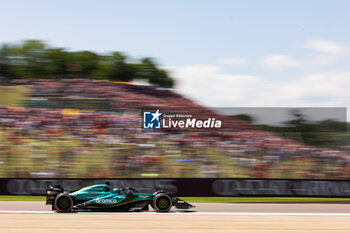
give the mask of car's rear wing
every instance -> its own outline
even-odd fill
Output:
[[[56,196],[59,195],[59,194],[64,192],[64,189],[59,185],[51,186],[51,184],[47,190],[46,188],[46,204],[48,205],[53,204],[53,202]]]

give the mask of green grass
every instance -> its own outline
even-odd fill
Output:
[[[21,101],[25,96],[28,91],[28,88],[24,86],[0,86],[0,105],[13,105]]]
[[[44,196],[10,196],[0,195],[0,201],[45,201],[46,199],[46,197]]]
[[[297,197],[184,197],[180,198],[190,203],[263,203],[286,202],[284,203],[293,202],[339,202],[350,201],[350,198],[331,198]],[[45,196],[0,196],[0,201],[45,201]]]

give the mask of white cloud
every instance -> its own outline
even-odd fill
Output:
[[[308,65],[329,65],[337,63],[339,61],[346,56],[349,55],[349,49],[346,47],[340,45],[333,42],[317,39],[313,39],[311,40],[307,40],[306,44],[305,42],[305,47],[311,49],[314,53],[306,59],[305,63]]]
[[[177,78],[177,91],[193,99],[202,104],[209,106],[215,106],[219,104],[229,104],[233,100],[239,100],[243,101],[246,96],[244,92],[252,87],[257,87],[261,81],[259,77],[251,75],[229,74],[221,74],[221,66],[201,65],[195,65],[191,66],[184,66],[172,70],[172,76]]]
[[[223,58],[218,60],[219,65],[220,64],[229,65],[239,66],[242,65],[246,65],[247,63],[247,59],[243,58],[233,57],[229,57],[231,58]]]
[[[317,107],[332,106],[340,107],[349,105],[350,94],[347,90],[348,81],[350,77],[350,71],[340,71],[338,72],[330,72],[312,73],[284,83],[272,83],[271,86],[270,93],[267,93],[266,98],[261,98],[260,104],[265,105],[269,103],[273,106],[307,106],[305,107],[313,106]]]
[[[262,58],[261,61],[265,66],[272,67],[296,67],[302,65],[302,63],[291,57],[286,55],[278,54],[270,54],[272,55],[267,55]]]
[[[337,64],[340,60],[346,62],[346,58],[349,54],[346,48],[331,42],[320,40],[309,40],[306,44],[311,49],[315,51],[301,59],[296,59],[287,55],[279,54],[272,54],[264,56],[261,60],[262,64],[270,68],[277,68],[288,67],[293,68],[297,67],[300,70],[292,73],[304,73],[304,75],[292,78],[290,73],[287,80],[271,81],[270,77],[266,77],[243,74],[224,73],[223,65],[197,65],[177,67],[172,68],[172,76],[176,78],[178,84],[177,91],[189,97],[202,105],[210,107],[350,107],[350,93],[348,89],[350,77],[350,70],[330,71],[319,72],[326,69],[324,65]],[[228,59],[222,59],[217,62],[223,64],[228,64]],[[235,59],[231,61],[235,64]]]
[[[335,64],[337,62],[343,57],[349,54],[349,49],[336,43],[324,40],[318,39],[310,39],[305,42],[305,47],[312,50],[314,53],[310,54],[302,59],[296,59],[290,56],[282,54],[275,54],[265,55],[261,60],[262,64],[268,67],[280,68],[285,67],[311,66]]]
[[[287,82],[269,82],[258,76],[235,74],[223,74],[219,66],[194,65],[196,66],[190,66],[180,67],[173,70],[174,77],[176,77],[179,84],[177,91],[185,95],[206,106],[215,107],[314,107],[341,107],[350,105],[350,93],[348,90],[348,84],[350,77],[350,71],[312,73]]]
[[[310,39],[306,41],[305,47],[317,52],[328,53],[339,54],[344,53],[346,49],[340,45],[333,42],[328,41],[324,40],[316,39]]]
[[[309,56],[305,62],[305,64],[313,66],[324,65],[329,65],[334,64],[342,57],[336,54],[331,54],[317,53],[319,54],[314,54],[311,56]]]

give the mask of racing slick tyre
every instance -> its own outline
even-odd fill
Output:
[[[152,203],[152,207],[158,212],[169,212],[172,206],[172,201],[170,197],[167,194],[163,193],[158,193],[154,198]]]
[[[57,196],[54,201],[54,208],[59,212],[68,212],[72,209],[73,205],[73,201],[71,197],[66,193],[62,193],[58,195]]]

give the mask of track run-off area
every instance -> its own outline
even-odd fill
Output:
[[[90,212],[68,213],[58,213],[51,211],[50,207],[41,202],[12,202],[0,202],[0,232],[7,232],[124,232],[128,233],[139,232],[214,232],[289,232],[350,232],[350,204],[282,204],[276,203],[272,204],[234,203],[219,204],[205,203],[196,203],[196,208],[190,211],[179,211],[174,209],[169,213],[158,213],[153,211],[145,212]]]

